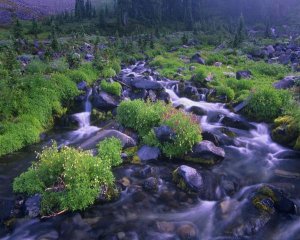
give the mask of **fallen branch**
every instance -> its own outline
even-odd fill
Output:
[[[41,219],[48,219],[62,214],[68,211],[67,210],[66,208],[65,210],[63,210],[57,213],[51,214],[53,215],[46,216],[42,216]]]

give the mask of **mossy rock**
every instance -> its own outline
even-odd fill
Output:
[[[213,159],[206,159],[198,157],[185,156],[184,159],[185,161],[197,163],[203,165],[210,166],[212,166],[218,163]]]
[[[235,133],[231,131],[227,128],[223,128],[225,127],[221,128],[221,132],[230,138],[235,138],[236,137],[236,133]]]
[[[300,137],[299,135],[294,146],[294,148],[295,150],[300,151]]]
[[[299,131],[296,124],[294,119],[292,117],[288,116],[284,116],[276,119],[275,118],[274,124],[274,128],[272,131],[272,138],[274,141],[284,145],[293,146],[296,141],[298,136],[299,136]]]

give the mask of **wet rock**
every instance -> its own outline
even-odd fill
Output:
[[[184,160],[198,163],[208,165],[212,165],[217,163],[221,161],[225,158],[225,152],[222,148],[218,147],[212,142],[205,140],[194,146],[191,153],[184,157]]]
[[[207,115],[207,111],[204,109],[198,106],[192,106],[192,107],[188,109],[188,111],[196,115],[203,116]]]
[[[150,101],[155,102],[157,99],[156,93],[152,90],[149,90],[148,97],[150,100]]]
[[[161,154],[161,153],[160,149],[156,147],[152,147],[145,145],[143,147],[138,150],[137,154],[140,160],[142,161],[157,160]]]
[[[127,148],[136,146],[136,144],[135,140],[125,134],[122,133],[116,130],[100,130],[96,135],[91,137],[84,142],[79,146],[81,149],[88,150],[95,148],[98,143],[106,139],[107,138],[114,137],[119,139],[122,143],[123,148]]]
[[[155,90],[163,90],[163,85],[158,82],[149,80],[142,78],[136,78],[138,79],[133,79],[131,82],[131,86],[138,89]]]
[[[278,60],[280,64],[287,65],[290,63],[290,55],[284,54],[283,54],[279,56]]]
[[[175,230],[175,224],[171,222],[167,222],[164,221],[160,222],[156,222],[156,226],[159,232],[164,233],[173,233]]]
[[[198,238],[198,232],[196,227],[191,223],[185,223],[178,227],[176,231],[177,234],[181,240],[197,240]]]
[[[98,94],[93,94],[91,100],[93,107],[97,108],[97,109],[106,111],[111,110],[117,107],[118,106],[120,101],[119,101],[118,97],[115,96],[107,93],[105,92],[101,92]]]
[[[277,89],[287,89],[291,88],[295,85],[296,81],[300,79],[299,77],[292,76],[288,76],[283,79],[279,81],[274,83],[273,86]]]
[[[87,89],[87,83],[84,81],[80,82],[77,84],[77,86],[78,90],[83,91]]]
[[[129,91],[129,96],[131,100],[141,99],[146,100],[148,95],[148,91],[144,89],[141,89],[137,91]]]
[[[219,137],[216,135],[210,132],[206,131],[204,131],[203,133],[202,131],[202,136],[203,140],[206,140],[212,142],[217,146],[221,145],[220,144]]]
[[[205,60],[202,58],[201,57],[199,53],[197,53],[191,57],[190,62],[193,63],[197,63],[203,65],[205,65]]]
[[[248,122],[237,119],[232,118],[227,116],[225,116],[221,121],[222,124],[228,127],[235,128],[248,131],[255,129],[256,129],[256,127]]]
[[[41,200],[41,195],[37,194],[29,198],[25,201],[25,211],[27,215],[31,218],[35,218],[35,217],[39,216],[40,212]]]
[[[163,125],[165,126],[156,127],[155,126],[154,131],[156,138],[162,143],[171,142],[176,138],[176,134],[169,126]]]
[[[159,182],[157,178],[153,177],[149,177],[151,178],[146,179],[143,184],[143,187],[145,191],[152,192],[157,192],[158,190],[158,186]]]
[[[163,101],[168,104],[170,103],[170,95],[164,90],[165,91],[161,91],[157,94],[157,98],[162,101]]]
[[[247,79],[251,78],[252,74],[251,72],[247,70],[242,70],[244,71],[239,71],[236,73],[236,77],[238,80],[243,79]]]
[[[155,169],[152,167],[148,165],[145,166],[141,169],[135,173],[134,172],[134,176],[142,178],[146,178],[151,176],[155,173]]]
[[[2,199],[0,199],[0,210],[1,208],[0,215],[0,224],[5,220],[6,220],[11,217],[11,213],[14,207],[14,202],[10,200]]]
[[[203,187],[203,181],[202,176],[198,173],[196,169],[190,167],[185,165],[182,165],[175,170],[173,174],[173,180],[177,185],[180,188],[184,190],[186,190],[196,192],[200,191]]]

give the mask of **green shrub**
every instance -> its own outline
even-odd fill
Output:
[[[160,143],[156,138],[153,129],[148,135],[144,137],[144,141],[146,144],[159,147],[166,156],[171,157],[180,157],[187,153],[187,152],[191,150],[194,145],[202,140],[201,131],[201,127],[200,129],[199,123],[195,115],[188,114],[184,112],[170,107],[166,113],[164,114],[160,123],[161,125],[165,125],[170,127],[176,134],[175,138],[172,142]]]
[[[260,121],[271,122],[276,118],[280,116],[289,103],[291,98],[290,94],[286,91],[282,90],[277,90],[270,87],[268,88],[262,88],[254,92],[245,110],[246,115],[250,118],[256,121]]]
[[[110,165],[113,166],[117,166],[121,164],[122,162],[121,155],[122,145],[120,140],[116,138],[112,137],[113,138],[108,138],[98,144],[98,156],[103,159],[107,159],[110,160]]]
[[[72,70],[74,71],[69,71],[69,73],[67,75],[70,79],[76,83],[80,83],[80,82],[84,81],[88,83],[89,82],[89,78],[88,75],[81,70]]]
[[[229,87],[223,86],[219,86],[215,87],[217,95],[218,96],[225,96],[227,101],[228,102],[232,101],[234,99],[235,95],[235,94],[234,90]]]
[[[137,131],[141,136],[145,136],[154,127],[159,125],[161,118],[163,114],[166,110],[166,106],[162,102],[158,102],[154,104],[140,100],[135,100],[133,101],[123,101],[120,105],[117,110],[117,119],[120,123],[126,127],[131,128]]]
[[[121,96],[122,91],[122,87],[120,83],[116,82],[107,82],[106,80],[102,80],[104,81],[101,81],[101,85],[100,85],[102,90],[106,92],[114,95]]]
[[[205,81],[206,75],[203,69],[198,69],[195,71],[195,75],[194,73],[192,80],[193,78],[193,81],[201,83],[204,83]]]
[[[69,68],[69,66],[67,62],[66,63],[65,59],[61,58],[56,60],[55,60],[51,62],[50,63],[48,69],[49,67],[48,71],[51,72],[55,72],[62,73],[66,72]]]
[[[119,140],[113,139],[107,139],[104,143],[100,144],[100,153],[99,157],[92,156],[91,152],[85,152],[71,148],[65,147],[58,151],[56,144],[49,148],[46,148],[39,156],[39,161],[35,163],[29,168],[27,172],[23,173],[13,181],[13,187],[14,192],[32,195],[38,193],[42,195],[42,214],[50,214],[56,211],[67,210],[75,211],[76,210],[82,210],[94,203],[100,192],[100,187],[113,188],[114,184],[114,177],[111,170],[111,166],[120,164],[120,159],[121,145]],[[106,198],[112,198],[107,192]],[[110,152],[112,148],[115,152]]]
[[[110,78],[116,76],[116,71],[110,67],[107,67],[103,69],[101,73],[102,77],[105,78]]]
[[[26,70],[29,74],[41,74],[45,73],[48,66],[43,62],[39,60],[34,60],[32,61],[27,65]]]
[[[111,67],[117,74],[121,72],[121,67],[120,62],[121,61],[116,60],[112,61],[110,65],[111,65]]]
[[[209,55],[206,59],[206,64],[209,65],[214,65],[214,63],[219,62],[225,63],[226,60],[223,54],[217,53],[213,53]]]

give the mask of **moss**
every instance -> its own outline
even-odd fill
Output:
[[[275,118],[274,124],[274,128],[272,131],[272,136],[273,140],[279,143],[287,145],[294,146],[295,143],[299,134],[298,126],[297,126],[296,122],[293,117],[289,116],[283,116],[276,119]]]
[[[132,159],[131,163],[136,164],[141,164],[141,161],[138,155],[134,155],[132,158]]]
[[[299,135],[294,146],[294,149],[300,151],[300,137]]]
[[[184,160],[189,162],[200,163],[198,164],[208,165],[208,166],[216,164],[216,161],[212,159],[196,158],[188,156],[184,156]]]
[[[264,200],[267,199],[271,200],[273,204],[277,202],[275,201],[278,201],[276,195],[273,190],[269,187],[267,186],[263,186],[258,189],[255,195],[252,199],[252,202],[255,207],[259,210],[263,212],[272,213],[274,213],[274,209],[266,204],[263,203]]]
[[[227,136],[231,138],[235,138],[236,137],[236,133],[233,132],[226,128],[221,128],[221,132]]]

